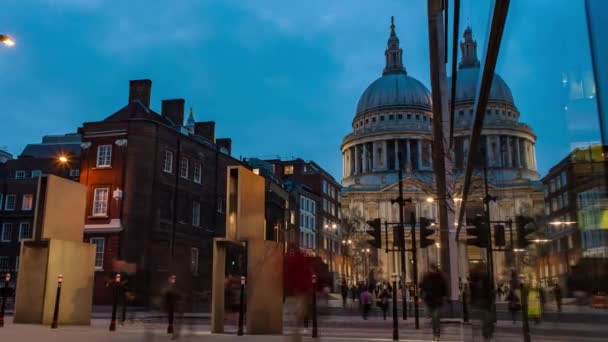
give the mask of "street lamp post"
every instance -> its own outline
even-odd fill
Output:
[[[393,282],[392,281],[393,290],[393,294],[392,292],[393,298],[392,309],[393,309],[392,313],[393,319],[393,341],[398,341],[399,339],[398,321],[397,298],[397,285],[398,275],[396,272],[392,274]]]

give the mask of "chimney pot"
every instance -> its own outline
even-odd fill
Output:
[[[161,111],[161,115],[166,118],[170,120],[174,125],[179,126],[183,125],[184,118],[184,114],[185,100],[183,99],[170,99],[168,100],[162,100]]]
[[[151,79],[143,79],[141,80],[130,80],[129,103],[136,101],[140,101],[145,107],[149,108],[150,104],[151,89],[152,83]]]
[[[220,150],[221,151],[229,155],[231,155],[231,139],[229,138],[221,138],[216,140],[216,145]]]

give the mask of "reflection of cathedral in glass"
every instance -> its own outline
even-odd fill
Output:
[[[398,160],[401,155],[404,172],[404,184],[405,196],[414,200],[418,217],[436,218],[437,208],[433,200],[432,129],[432,101],[430,92],[420,81],[408,75],[402,61],[403,53],[392,23],[387,48],[385,52],[385,67],[381,77],[370,84],[360,97],[352,124],[353,131],[344,137],[342,144],[344,198],[342,207],[358,213],[369,219],[380,217],[382,221],[398,222],[398,205],[390,202],[397,197],[398,181]],[[491,205],[493,220],[514,218],[516,214],[525,213],[532,215],[535,208],[542,208],[542,194],[539,186],[535,150],[536,137],[530,127],[518,121],[520,114],[516,106],[510,89],[502,78],[495,73],[491,88],[483,130],[480,155],[487,154],[487,164],[492,193],[499,200]],[[456,179],[455,189],[459,187],[469,151],[469,136],[474,117],[473,108],[480,68],[477,53],[477,44],[473,37],[471,28],[467,28],[460,46],[461,52],[455,100],[454,163]],[[382,273],[386,275],[391,273],[399,260],[393,260],[384,253],[379,253]],[[436,246],[421,252],[422,263],[438,262],[438,251],[433,251]],[[469,253],[468,259],[482,258],[474,253]],[[479,180],[480,171],[475,171],[475,177]],[[496,263],[502,263],[505,259],[497,258]],[[463,256],[461,270],[467,259]],[[473,191],[481,191],[480,187],[474,187]],[[474,202],[470,208],[476,209]],[[471,196],[476,199],[482,196]]]

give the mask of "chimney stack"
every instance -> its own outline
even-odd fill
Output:
[[[169,119],[174,125],[179,126],[183,125],[184,118],[184,114],[185,100],[183,99],[172,99],[168,100],[162,100],[161,113],[162,117]]]
[[[194,128],[195,135],[197,135],[205,138],[214,143],[215,143],[215,122],[213,121],[210,121],[206,122],[196,122]]]
[[[140,101],[145,107],[149,108],[150,104],[151,88],[152,81],[149,79],[144,79],[142,80],[130,80],[129,103],[136,101]]]
[[[219,151],[226,153],[226,154],[231,155],[231,139],[229,138],[218,138],[216,142],[216,146],[221,150]]]

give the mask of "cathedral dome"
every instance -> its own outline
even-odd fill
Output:
[[[432,105],[432,99],[429,90],[419,81],[403,73],[398,73],[386,74],[376,80],[364,91],[359,100],[356,111],[357,115],[374,109],[396,107],[418,107],[426,110],[430,110]]]
[[[477,57],[477,43],[473,38],[472,29],[468,26],[464,32],[464,38],[460,45],[462,55],[456,82],[456,103],[463,102],[472,102],[475,100],[480,73],[480,63]],[[506,103],[514,105],[513,97],[510,89],[502,78],[498,74],[494,74],[490,90],[489,101]],[[448,94],[451,94],[451,77],[447,79],[448,87]]]
[[[385,108],[406,107],[417,109],[431,110],[432,100],[429,90],[419,81],[412,77],[408,76],[402,60],[403,52],[399,45],[399,40],[395,32],[395,27],[393,18],[391,18],[390,34],[385,52],[385,67],[383,71],[382,76],[369,85],[360,98],[356,110],[356,117],[372,110]]]
[[[456,83],[456,103],[463,102],[473,102],[475,99],[479,77],[480,69],[479,67],[466,67],[468,68],[463,68],[458,71]],[[513,105],[514,103],[513,97],[510,89],[506,83],[498,74],[494,74],[490,90],[489,101],[492,102],[505,102]],[[447,81],[449,90],[448,94],[451,94],[451,76]]]

